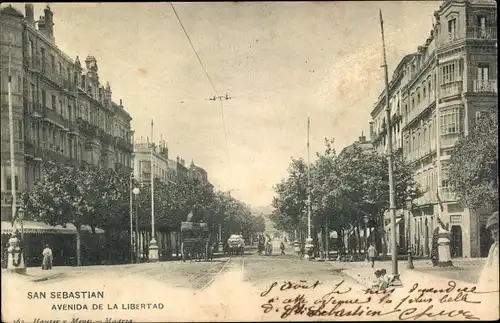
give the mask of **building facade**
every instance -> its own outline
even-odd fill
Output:
[[[133,162],[134,166],[134,178],[141,183],[148,184],[151,182],[151,173],[153,170],[154,177],[163,183],[168,183],[168,149],[166,142],[162,141],[158,144],[151,143],[149,142],[140,142],[134,144]],[[151,161],[153,162],[153,166],[151,165]]]
[[[437,217],[449,224],[452,236],[451,247],[453,257],[478,257],[487,255],[489,242],[481,238],[486,236],[485,225],[489,210],[470,210],[460,205],[448,182],[448,161],[456,143],[462,136],[466,136],[480,114],[498,110],[497,83],[497,39],[496,2],[487,0],[446,0],[434,14],[435,22],[425,43],[417,48],[417,52],[406,56],[399,65],[390,84],[391,114],[394,118],[392,128],[397,148],[401,147],[408,161],[414,165],[415,177],[425,195],[416,201],[412,214],[407,217],[410,225],[409,239],[416,254],[430,256],[433,229],[437,226]],[[387,128],[380,105],[376,105],[372,113],[375,140],[374,145],[383,152]],[[397,145],[399,139],[402,145]]]
[[[16,178],[17,194],[31,187],[40,175],[40,166],[42,161],[46,160],[77,165],[88,163],[115,169],[122,167],[131,172],[131,157],[133,149],[131,142],[131,117],[124,109],[121,99],[119,104],[112,101],[110,85],[100,83],[96,58],[89,55],[82,66],[78,57],[74,61],[57,47],[54,36],[53,18],[54,14],[48,6],[44,9],[44,14],[35,22],[33,5],[26,3],[24,15],[11,6],[2,8],[0,17],[1,33],[1,138],[1,190],[2,218],[10,218],[11,190],[10,181],[12,174]],[[7,84],[9,68],[11,77],[12,101],[14,133],[15,174],[10,173],[9,126]]]

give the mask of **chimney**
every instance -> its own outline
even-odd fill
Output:
[[[38,22],[38,30],[43,33],[45,33],[45,18],[44,16],[40,16]]]
[[[360,143],[364,143],[366,141],[366,137],[364,136],[364,132],[362,131],[360,138],[359,136],[359,141]]]
[[[373,121],[370,121],[369,124],[369,132],[370,130],[369,137],[371,141],[373,137]]]
[[[54,40],[54,32],[53,25],[54,27],[53,18],[53,13],[48,5],[47,6],[44,10],[45,18],[45,32],[47,36],[49,36],[50,39]]]
[[[25,17],[28,24],[32,26],[35,26],[34,11],[33,4],[29,3],[27,4],[25,4]]]

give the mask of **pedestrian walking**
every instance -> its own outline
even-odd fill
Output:
[[[282,241],[280,245],[281,253],[281,255],[285,255],[285,245],[283,241]]]
[[[42,263],[42,270],[51,270],[52,268],[53,254],[51,249],[48,244],[47,244],[45,248],[42,253],[43,258]]]
[[[371,243],[370,246],[367,251],[368,252],[368,256],[371,263],[371,268],[375,267],[374,266],[375,260],[375,256],[376,258],[377,253],[376,249],[373,243]]]

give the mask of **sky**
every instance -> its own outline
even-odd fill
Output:
[[[274,193],[273,186],[285,177],[292,157],[307,157],[307,117],[311,118],[310,142],[311,146],[311,161],[323,150],[325,138],[334,138],[334,148],[338,151],[357,140],[363,131],[368,137],[371,109],[384,87],[384,76],[379,17],[379,8],[383,12],[389,77],[401,59],[424,43],[430,32],[433,13],[442,1],[389,1],[379,2],[344,1],[340,2],[233,2],[173,3],[177,12],[213,84],[209,81],[169,3],[55,3],[50,5],[54,15],[54,29],[56,45],[72,58],[79,56],[82,62],[88,54],[96,57],[101,81],[110,83],[115,103],[122,99],[125,108],[133,117],[132,126],[137,140],[151,136],[151,120],[154,119],[154,141],[164,140],[168,143],[170,159],[180,157],[205,169],[212,184],[219,190],[231,191],[233,196],[254,207],[270,205]],[[207,99],[219,95],[229,94],[233,99],[221,102]],[[43,15],[44,4],[35,4],[35,18]],[[24,4],[12,4],[23,12]]]

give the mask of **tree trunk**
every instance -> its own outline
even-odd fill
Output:
[[[77,265],[78,267],[82,265],[81,262],[81,231],[79,223],[78,225],[75,225],[76,229],[76,247],[77,261]]]
[[[358,253],[361,253],[362,249],[362,243],[361,239],[359,226],[357,224],[356,228],[357,242],[358,247],[357,250],[358,248]]]

